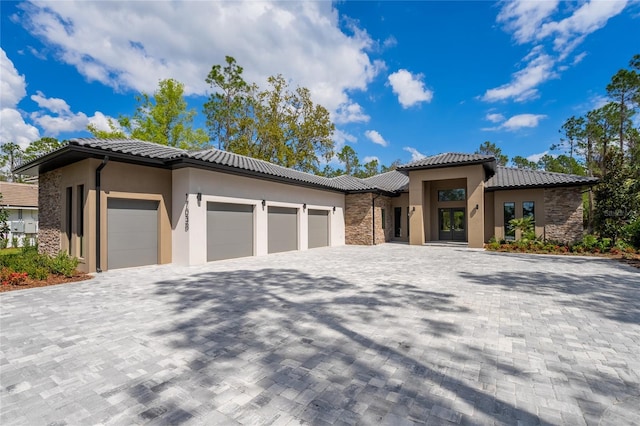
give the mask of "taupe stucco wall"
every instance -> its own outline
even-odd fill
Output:
[[[548,188],[544,189],[544,195],[545,205],[544,214],[545,220],[544,237],[548,240],[570,243],[576,242],[582,239],[584,233],[583,218],[582,187],[565,187],[563,188]]]
[[[69,252],[73,256],[80,259],[79,270],[86,272],[96,272],[96,209],[95,170],[101,164],[101,160],[93,159],[86,159],[39,176],[41,213],[39,240],[39,249],[55,255],[60,250]],[[161,263],[171,263],[171,227],[169,210],[171,205],[171,171],[110,161],[102,171],[101,186],[101,268],[106,271],[108,265],[107,252],[107,207],[108,197],[155,200],[159,201],[159,249],[158,258]],[[66,205],[66,191],[68,187],[72,188],[72,221],[71,238],[67,240]],[[82,254],[78,227],[80,211],[83,211],[84,231],[84,249]],[[84,185],[84,210],[78,207],[78,191],[80,185]]]
[[[515,218],[523,218],[522,202],[534,201],[535,229],[536,236],[542,237],[544,233],[544,229],[546,220],[545,209],[546,203],[544,193],[545,189],[522,189],[520,190],[503,190],[494,192],[494,226],[493,235],[499,240],[505,238],[504,219],[504,202],[515,202]],[[520,231],[516,230],[515,238],[520,240],[521,236]]]
[[[433,217],[430,200],[433,182],[437,181],[457,179],[466,179],[467,200],[466,204],[467,226],[467,236],[469,247],[482,248],[485,240],[484,207],[484,180],[485,174],[482,165],[472,165],[437,169],[418,170],[409,172],[409,202],[412,212],[410,222],[410,245],[421,245],[428,241],[436,240],[438,235],[432,235],[432,224],[437,221],[437,216]]]

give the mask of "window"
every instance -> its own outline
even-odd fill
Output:
[[[535,223],[535,203],[532,201],[527,201],[522,203],[523,217],[523,218],[530,217],[532,218],[532,223]]]
[[[385,229],[386,227],[386,218],[385,209],[383,208],[381,209],[382,223],[382,229]]]
[[[438,190],[438,201],[464,201],[466,198],[466,190],[463,188],[458,188],[455,189]]]
[[[77,231],[79,246],[79,256],[84,258],[84,194],[84,185],[78,185],[77,190]]]
[[[65,228],[66,233],[66,237],[68,245],[68,251],[69,255],[72,255],[72,219],[73,215],[72,206],[72,187],[66,187],[66,197],[65,199],[66,203],[65,220],[66,230]]]
[[[509,221],[515,218],[515,202],[504,202],[504,222],[505,240],[515,240],[515,229],[510,226]]]

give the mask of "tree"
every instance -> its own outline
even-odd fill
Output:
[[[493,143],[489,141],[485,141],[484,143],[480,145],[479,149],[474,152],[477,154],[490,155],[495,157],[497,164],[505,167],[509,160],[507,155],[502,155],[502,150]]]
[[[363,165],[361,169],[355,175],[356,177],[361,178],[365,178],[373,176],[379,174],[379,163],[377,159],[373,159]]]
[[[229,150],[232,141],[236,141],[236,149],[243,145],[248,145],[252,138],[254,125],[253,121],[254,115],[255,100],[257,88],[256,84],[249,84],[242,78],[243,68],[237,64],[235,59],[230,56],[225,56],[226,66],[214,65],[205,80],[215,91],[204,105],[204,112],[206,116],[206,122],[211,138],[217,141],[219,149]]]
[[[561,140],[568,143],[569,147],[569,157],[573,159],[575,150],[580,146],[580,142],[585,138],[585,119],[582,117],[578,117],[572,116],[563,123],[560,131],[565,136]]]
[[[553,156],[546,153],[538,162],[538,168],[542,169],[548,172],[563,173],[573,174],[583,176],[586,174],[584,167],[574,158],[564,155]]]
[[[28,147],[24,151],[23,157],[25,161],[29,161],[41,156],[52,151],[61,147],[62,145],[58,139],[50,137],[44,137],[30,143]]]
[[[626,134],[626,130],[631,126],[631,118],[634,114],[633,104],[638,102],[638,98],[640,95],[640,74],[634,70],[621,69],[612,77],[611,82],[606,86],[607,93],[612,100],[617,110],[617,114],[618,118],[617,122],[620,154],[624,152],[624,142]],[[634,63],[632,58],[630,65]]]
[[[343,164],[345,168],[344,172],[348,175],[353,175],[359,172],[360,168],[360,163],[357,155],[354,149],[348,145],[345,145],[340,152],[337,153],[337,157],[339,161]]]
[[[200,148],[208,143],[208,137],[202,129],[193,129],[192,125],[196,110],[188,110],[184,95],[184,85],[173,79],[160,80],[158,89],[151,95],[143,92],[135,98],[138,104],[132,117],[122,116],[118,120],[123,129],[130,134],[132,138],[149,141],[164,145],[186,149],[195,149]]]
[[[301,86],[291,91],[283,75],[270,76],[266,89],[259,91],[256,85],[247,83],[242,76],[243,69],[236,62],[234,58],[226,56],[226,66],[214,65],[206,80],[216,91],[204,105],[204,112],[207,117],[207,126],[211,135],[218,143],[219,148],[240,154],[272,162],[279,165],[311,173],[320,173],[321,160],[329,161],[333,155],[334,144],[332,138],[335,127],[331,121],[329,112],[323,106],[314,104],[308,89]]]
[[[2,193],[0,193],[0,248],[6,248],[8,243],[7,239],[10,231],[10,228],[8,223],[9,213],[5,207],[2,201],[3,197]]]
[[[620,157],[616,156],[611,160],[611,166],[608,172],[602,179],[600,183],[596,186],[594,195],[596,208],[594,214],[594,223],[596,231],[603,237],[611,238],[615,241],[620,235],[623,229],[633,218],[637,216],[638,206],[637,193],[634,193],[635,187],[635,182],[628,175],[622,166]]]
[[[381,168],[381,173],[385,173],[391,171],[396,170],[402,163],[400,159],[396,159],[388,166],[382,165]]]
[[[128,137],[118,125],[113,120],[109,118],[108,123],[110,130],[103,130],[99,129],[93,124],[88,124],[87,129],[94,137],[104,139],[127,139]]]
[[[538,163],[529,160],[521,156],[516,156],[511,159],[511,161],[516,168],[525,169],[529,169],[534,170],[538,169]]]
[[[24,154],[20,146],[12,142],[7,142],[1,146],[0,151],[2,154],[0,157],[0,163],[2,163],[2,166],[9,168],[5,175],[7,179],[12,182],[19,180],[18,176],[13,174],[13,170],[20,162]]]

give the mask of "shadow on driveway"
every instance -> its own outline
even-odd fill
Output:
[[[292,269],[264,269],[204,273],[182,280],[170,280],[157,283],[157,293],[177,295],[173,304],[176,312],[193,314],[170,328],[158,331],[159,335],[171,335],[176,348],[195,350],[200,354],[191,361],[192,368],[198,371],[200,386],[215,387],[217,378],[225,382],[237,380],[236,389],[256,385],[260,392],[249,400],[239,398],[245,403],[229,406],[228,399],[213,397],[210,409],[216,409],[242,423],[267,423],[285,414],[313,424],[333,423],[337,421],[373,423],[403,421],[470,422],[474,409],[499,422],[514,423],[519,420],[529,424],[539,423],[536,414],[517,407],[492,395],[468,385],[462,378],[478,377],[480,371],[465,371],[453,362],[422,362],[429,352],[428,345],[415,341],[416,330],[402,332],[403,316],[419,316],[424,310],[465,314],[469,309],[455,304],[455,297],[449,293],[426,291],[410,284],[370,284],[367,290],[330,276],[311,276]],[[457,324],[423,319],[420,336],[453,336],[459,332]]]

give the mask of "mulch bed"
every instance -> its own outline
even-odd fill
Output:
[[[19,285],[4,285],[0,284],[0,293],[5,292],[25,289],[32,288],[49,286],[69,283],[82,281],[92,279],[93,276],[83,273],[79,273],[72,277],[68,277],[57,275],[51,275],[45,280],[40,281],[36,280],[28,279],[23,283]]]

